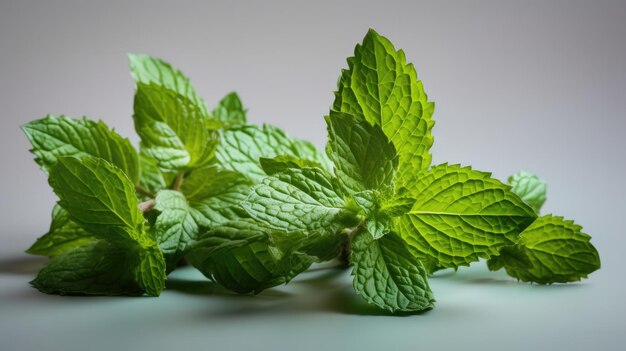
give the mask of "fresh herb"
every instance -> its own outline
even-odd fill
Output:
[[[577,281],[600,268],[600,259],[587,234],[571,221],[551,215],[538,216],[546,197],[546,182],[525,171],[511,177],[508,185],[472,168],[449,164],[431,165],[431,153],[434,103],[429,100],[412,64],[386,39],[371,29],[348,61],[348,69],[342,71],[332,108],[326,118],[328,137],[325,154],[308,142],[291,138],[277,127],[247,125],[246,110],[237,94],[231,92],[210,111],[185,75],[164,61],[145,55],[130,55],[131,72],[136,82],[134,105],[134,126],[141,139],[139,150],[100,121],[49,116],[22,126],[38,162],[60,200],[53,210],[51,229],[26,252],[53,257],[31,284],[45,293],[96,295],[159,295],[165,286],[166,276],[184,259],[209,278],[238,293],[257,292],[289,281],[315,263],[339,258],[352,267],[355,292],[370,303],[391,312],[411,312],[433,308],[435,301],[427,276],[438,269],[457,268],[485,258],[490,270],[504,269],[517,280],[546,284]]]

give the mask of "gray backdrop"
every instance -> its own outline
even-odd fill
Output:
[[[362,342],[361,349],[432,347],[478,349],[494,348],[615,349],[626,347],[623,324],[624,302],[623,234],[626,112],[626,2],[622,1],[435,1],[431,2],[361,1],[246,1],[26,1],[0,0],[0,154],[1,158],[0,339],[4,349],[65,349],[151,347],[188,344],[204,348],[287,348],[304,343],[304,349],[350,349]],[[311,272],[293,284],[253,297],[233,297],[188,270],[179,272],[161,299],[66,298],[42,295],[26,285],[42,262],[20,254],[34,239],[46,231],[55,198],[27,150],[29,146],[18,126],[48,113],[100,118],[136,143],[131,117],[134,86],[127,69],[126,52],[150,53],[166,59],[189,75],[210,106],[230,90],[237,90],[248,108],[250,122],[275,124],[322,147],[326,137],[323,117],[331,104],[338,74],[369,27],[390,38],[415,66],[430,98],[436,102],[433,161],[459,163],[490,171],[501,180],[519,169],[531,170],[549,181],[549,198],[544,211],[572,218],[584,226],[601,254],[602,269],[580,284],[546,287],[518,284],[502,274],[484,272],[483,264],[432,280],[439,307],[425,314],[406,318],[373,316],[351,295],[348,273]]]

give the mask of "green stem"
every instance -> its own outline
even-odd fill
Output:
[[[145,188],[138,184],[135,185],[135,190],[139,193],[146,196],[150,198],[154,198],[156,196],[151,191]]]
[[[184,179],[184,173],[182,172],[178,172],[171,186],[171,189],[177,191],[179,191],[183,183]]]

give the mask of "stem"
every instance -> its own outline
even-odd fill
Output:
[[[179,191],[183,183],[184,177],[184,173],[182,172],[178,172],[171,186],[171,189],[177,191]]]
[[[156,196],[151,191],[145,188],[138,184],[136,186],[135,184],[135,189],[137,192],[150,198],[154,198]]]
[[[145,214],[153,209],[156,204],[156,203],[155,199],[150,199],[146,201],[139,204],[138,206],[140,210],[143,214]]]
[[[350,248],[352,239],[356,234],[363,226],[364,222],[363,221],[349,231],[345,237],[341,245],[341,250],[338,258],[342,262],[344,267],[348,267],[350,263],[349,264],[349,259],[351,252]]]

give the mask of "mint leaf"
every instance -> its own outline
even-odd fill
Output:
[[[271,175],[285,171],[291,168],[300,168],[311,167],[324,168],[321,164],[315,161],[303,159],[288,155],[282,155],[272,158],[268,158],[262,157],[259,159],[261,167],[267,175]]]
[[[245,199],[248,194],[251,184],[249,179],[239,173],[223,169],[215,164],[192,171],[183,184],[181,190],[186,196],[191,207],[198,211],[202,216],[198,221],[205,226],[209,226],[239,218],[242,214],[239,204]]]
[[[419,311],[432,308],[435,301],[427,280],[427,273],[422,265],[406,248],[402,240],[395,234],[391,233],[375,241],[369,233],[362,231],[355,236],[352,243],[350,261],[354,266],[352,273],[354,277],[354,287],[357,293],[371,303],[381,308],[392,312],[401,311]]]
[[[104,160],[84,155],[82,158],[66,157],[59,158],[57,163],[50,170],[50,184],[60,199],[59,203],[69,214],[71,219],[82,226],[88,232],[100,238],[111,240],[130,240],[136,242],[142,242],[146,240],[143,230],[144,217],[139,210],[134,185],[122,171]]]
[[[220,121],[224,125],[229,127],[246,124],[246,112],[240,99],[236,92],[231,92],[222,99],[211,113],[213,119]]]
[[[222,134],[220,144],[217,149],[216,156],[221,166],[230,170],[242,173],[257,183],[266,175],[259,161],[260,157],[273,158],[277,156],[286,155],[317,162],[326,167],[329,163],[324,154],[320,152],[309,142],[288,137],[283,131],[275,127],[267,125],[260,127],[249,125],[226,130]]]
[[[38,239],[26,252],[34,255],[57,256],[63,253],[84,245],[96,240],[93,236],[88,233],[77,224],[71,221],[67,212],[57,204],[53,207],[52,216],[52,221],[48,233]]]
[[[600,259],[597,251],[590,241],[591,237],[582,232],[582,227],[572,221],[550,215],[546,215],[539,218],[520,234],[520,238],[516,245],[502,250],[499,262],[491,262],[490,269],[494,270],[504,267],[509,275],[522,281],[543,284],[562,283],[578,281],[600,268]]]
[[[52,259],[49,264],[40,271],[35,280],[30,283],[41,292],[52,294],[71,295],[141,295],[142,291],[133,278],[128,270],[132,263],[133,258],[127,249],[102,240],[98,240],[76,248]]]
[[[262,242],[254,242],[248,245],[218,252],[209,259],[205,261],[203,266],[195,265],[203,274],[229,289],[239,293],[247,293],[251,292],[258,293],[265,289],[286,283],[297,274],[307,269],[313,261],[306,256],[301,254],[285,255],[277,249]]]
[[[161,212],[158,216],[155,223],[155,234],[156,240],[160,249],[173,264],[181,257],[182,257],[192,243],[196,239],[200,229],[196,219],[197,217],[202,216],[196,210],[190,207],[182,193],[171,190],[163,190],[157,193],[155,209]]]
[[[393,144],[399,157],[398,173],[396,177],[396,184],[402,186],[410,186],[420,178],[415,177],[419,171],[427,169],[432,161],[429,150],[433,143],[431,131],[434,123],[431,119],[435,104],[428,101],[427,96],[412,64],[407,64],[404,52],[396,50],[390,41],[370,29],[361,44],[356,46],[354,56],[348,59],[349,69],[343,71],[339,81],[332,110],[347,113],[381,127],[388,138]]]
[[[188,256],[189,260],[193,265],[204,266],[206,260],[211,258],[211,256],[221,251],[247,245],[254,242],[262,242],[269,243],[271,234],[274,230],[260,223],[247,219],[240,219],[222,223],[198,235],[197,241],[193,244]]]
[[[140,150],[139,155],[140,174],[139,185],[144,189],[154,194],[155,194],[160,190],[167,188],[173,181],[176,174],[172,172],[165,172],[159,169],[157,161],[146,154],[145,150]]]
[[[203,99],[199,97],[189,79],[178,70],[173,67],[168,63],[158,58],[140,54],[129,54],[128,56],[132,75],[136,82],[146,85],[154,84],[168,89],[184,97],[191,102],[200,110],[203,115],[208,115],[208,110]]]
[[[56,117],[49,114],[46,118],[32,121],[21,127],[33,147],[30,151],[37,156],[35,160],[46,173],[55,165],[60,157],[69,156],[79,157],[89,155],[105,159],[122,170],[134,184],[138,181],[138,160],[137,153],[127,138],[123,138],[101,121],[96,122],[86,119],[72,119],[65,116]]]
[[[350,215],[344,211],[344,200],[337,194],[337,190],[324,171],[318,168],[308,168],[298,169],[294,168],[264,179],[261,183],[252,187],[250,194],[241,205],[251,217],[274,228],[287,231],[309,230],[333,227],[343,220],[348,220]]]
[[[331,112],[330,116],[325,118],[328,126],[329,140],[327,147],[329,156],[336,166],[335,173],[342,187],[347,194],[370,189],[377,189],[389,186],[393,181],[394,175],[398,165],[395,148],[388,140],[380,127],[370,125],[366,120],[358,120],[349,114]]]
[[[538,213],[546,200],[546,196],[547,182],[541,179],[537,176],[531,173],[524,171],[520,171],[508,178],[508,183],[512,186],[511,191],[518,195],[521,199]]]
[[[153,296],[159,296],[161,292],[165,287],[166,273],[166,264],[162,252],[156,247],[150,247],[142,250],[138,253],[133,271],[135,281],[146,294]]]
[[[134,114],[135,128],[141,139],[141,145],[146,154],[158,161],[159,167],[168,170],[180,170],[190,168],[197,168],[209,163],[213,157],[217,141],[217,135],[210,130],[212,121],[193,101],[175,91],[159,85],[138,83],[134,103]]]
[[[443,164],[417,174],[418,183],[414,185],[412,192],[416,200],[411,210],[406,214],[396,218],[396,228],[414,254],[425,261],[434,260],[439,267],[454,268],[477,261],[479,257],[488,258],[492,255],[497,255],[500,247],[515,243],[519,234],[537,218],[533,210],[513,193],[508,186],[490,177],[489,173],[479,172],[467,167]]]

